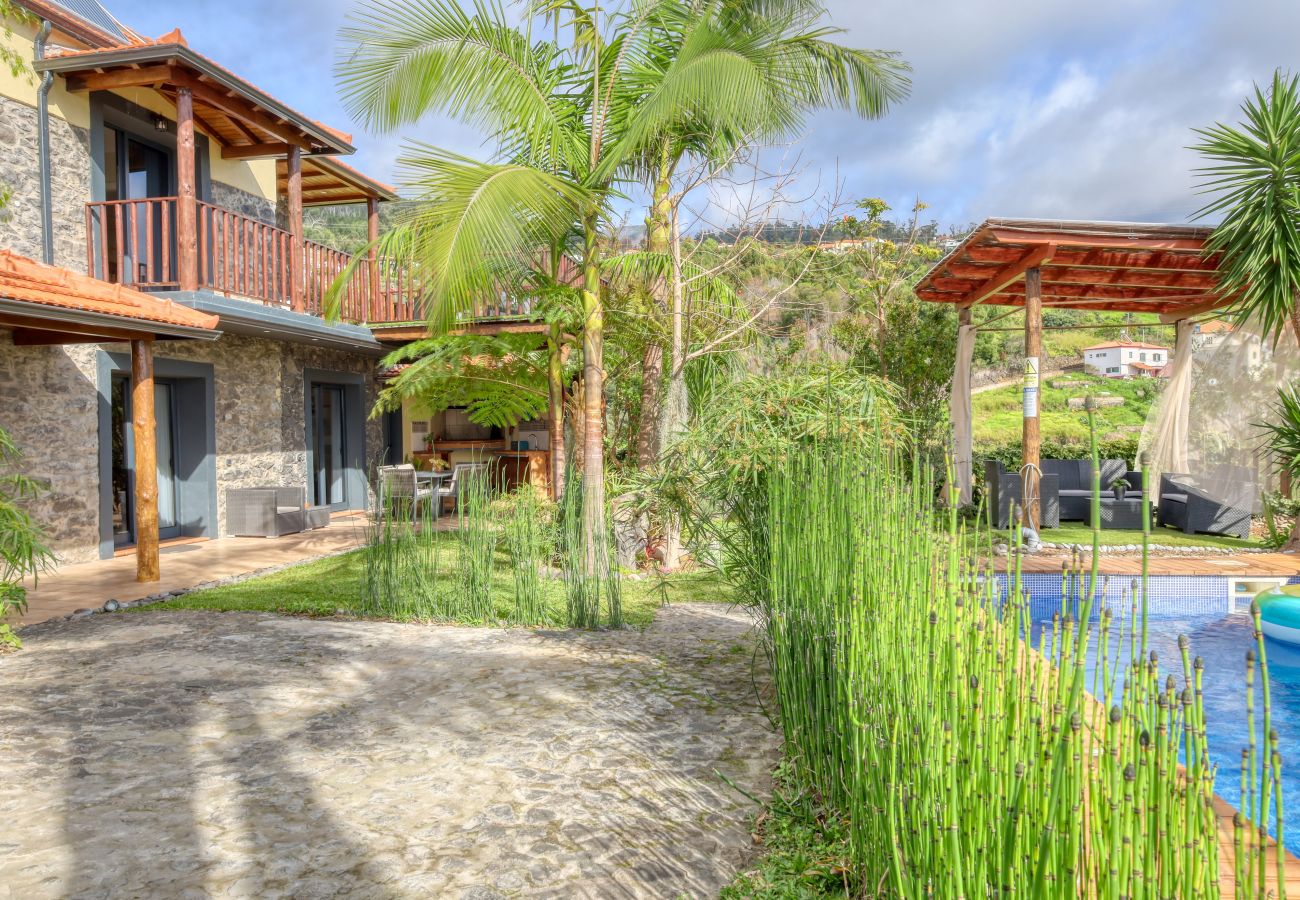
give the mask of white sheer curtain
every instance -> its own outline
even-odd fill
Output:
[[[953,378],[950,393],[950,416],[953,433],[952,461],[958,496],[958,505],[965,506],[972,502],[973,477],[972,466],[972,362],[977,330],[974,325],[963,325],[959,327]]]
[[[1150,470],[1149,484],[1156,490],[1161,473],[1188,473],[1188,447],[1189,408],[1192,384],[1192,338],[1194,327],[1190,319],[1179,319],[1176,323],[1176,339],[1173,359],[1170,365],[1170,373],[1160,399],[1149,414],[1140,443],[1147,456],[1147,465]]]
[[[1161,473],[1188,473],[1201,490],[1218,499],[1229,499],[1243,483],[1253,483],[1263,491],[1271,477],[1270,462],[1261,450],[1266,435],[1258,425],[1274,416],[1278,389],[1300,381],[1300,356],[1293,333],[1287,328],[1276,344],[1252,322],[1236,321],[1231,331],[1200,335],[1201,349],[1192,352],[1192,325],[1182,320],[1179,330],[1173,372],[1161,399],[1148,417],[1140,446],[1147,451],[1153,487]]]

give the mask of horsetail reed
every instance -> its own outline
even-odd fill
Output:
[[[492,504],[494,497],[492,478],[486,471],[470,470],[458,488],[456,507],[458,523],[459,551],[457,558],[457,588],[463,616],[474,621],[487,621],[493,617],[492,576],[499,532],[493,520]]]
[[[447,607],[448,597],[439,589],[439,543],[432,528],[419,527],[417,520],[422,517],[427,521],[430,511],[419,509],[411,498],[387,496],[378,498],[362,551],[364,558],[363,609],[367,614],[398,618],[449,619],[456,617]]]
[[[601,623],[601,610],[604,605],[608,624],[615,627],[623,625],[620,577],[617,568],[610,560],[611,524],[606,514],[606,528],[596,534],[596,546],[589,547],[582,523],[584,495],[580,478],[575,477],[572,468],[566,476],[564,493],[559,508],[560,523],[558,533],[561,545],[561,560],[566,591],[566,618],[568,626],[576,628],[595,628]]]
[[[1092,559],[1076,553],[1061,572],[1062,602],[1049,624],[1037,628],[1022,573],[1018,529],[1012,529],[1005,594],[993,572],[969,551],[973,543],[954,509],[936,518],[932,477],[896,447],[824,440],[792,450],[779,477],[767,482],[768,515],[761,538],[771,564],[760,604],[787,754],[799,783],[843,815],[851,835],[854,883],[868,896],[1166,898],[1219,896],[1219,844],[1202,699],[1202,664],[1184,640],[1169,672],[1147,644],[1147,552],[1141,580],[1112,592],[1099,570],[1100,466],[1094,461]],[[1234,868],[1240,897],[1265,897],[1263,845],[1279,766],[1266,715],[1267,746],[1243,759],[1243,783],[1257,784],[1237,821]],[[1089,660],[1096,660],[1091,695],[1085,690]],[[1279,810],[1274,834],[1283,836]]]
[[[544,498],[530,485],[523,485],[505,500],[503,535],[511,566],[514,590],[514,603],[508,618],[512,624],[526,625],[547,623],[548,617],[544,599],[541,568],[549,562],[553,545],[550,519]]]

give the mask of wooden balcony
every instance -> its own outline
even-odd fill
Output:
[[[352,255],[304,238],[295,254],[295,237],[290,231],[204,201],[196,201],[195,244],[186,252],[178,235],[179,197],[86,203],[87,270],[94,278],[143,290],[181,290],[182,253],[194,255],[197,289],[323,317],[326,292],[352,261]],[[424,322],[424,302],[410,276],[387,259],[372,257],[353,271],[341,297],[340,318],[351,323],[374,325]],[[513,298],[503,295],[486,302],[465,319],[474,322],[528,319],[533,315],[533,298]],[[301,264],[299,278],[294,278],[295,266]]]
[[[352,260],[351,255],[304,238],[295,254],[295,235],[284,229],[204,201],[196,201],[195,246],[185,252],[178,237],[178,197],[86,203],[87,272],[95,278],[144,290],[180,290],[183,254],[192,254],[197,272],[196,289],[314,315],[323,316],[326,292]],[[349,278],[341,298],[341,319],[355,323],[409,322],[423,320],[423,307],[409,277],[385,260],[375,258],[358,267]],[[294,279],[295,258],[302,260],[299,278]]]

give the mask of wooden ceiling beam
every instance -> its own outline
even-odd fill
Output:
[[[1168,271],[1215,272],[1217,268],[1215,260],[1199,254],[1176,252],[1145,250],[1132,251],[1112,249],[1059,248],[1053,264],[1105,268],[1138,268],[1150,271]]]
[[[0,314],[0,326],[13,328],[13,341],[15,345],[28,346],[74,343],[98,343],[124,341],[152,336],[153,332],[146,330],[121,329],[8,314]],[[159,325],[159,329],[166,330],[166,326]]]
[[[175,78],[177,70],[174,66],[166,64],[137,68],[127,68],[88,75],[70,76],[67,80],[67,88],[70,92],[110,90],[132,87],[156,87],[169,82]]]
[[[185,73],[178,73],[174,83],[179,87],[186,87],[191,91],[196,102],[215,108],[234,120],[239,120],[254,127],[264,130],[289,143],[310,151],[313,145],[306,136],[288,127],[276,123],[271,116],[254,111],[253,105],[237,97],[226,97],[203,82]]]
[[[287,154],[290,144],[281,142],[259,142],[246,145],[236,145],[223,148],[222,153],[222,158],[235,160],[274,157],[282,157]]]
[[[1020,258],[1024,252],[1023,248],[1017,248],[1002,246],[980,245],[968,247],[963,255],[973,262],[986,262],[1004,264],[1011,262]]]
[[[1003,267],[985,281],[974,288],[969,294],[968,302],[972,304],[981,304],[988,295],[997,293],[1004,287],[1022,277],[1030,269],[1040,266],[1052,257],[1056,249],[1055,244],[1047,244],[1028,251],[1018,260]],[[936,286],[940,279],[935,279]]]
[[[1185,273],[1153,272],[1140,269],[1096,269],[1052,266],[1044,269],[1044,283],[1116,285],[1161,287],[1208,290],[1217,287],[1218,281],[1216,275],[1201,273]]]

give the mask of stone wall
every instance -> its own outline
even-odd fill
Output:
[[[277,206],[275,202],[224,183],[213,180],[210,184],[211,203],[269,225],[278,226]]]
[[[9,203],[0,215],[0,249],[7,249],[37,260],[41,259],[40,189],[37,114],[35,108],[5,97],[0,97],[0,180],[11,192]],[[86,271],[85,204],[90,198],[91,159],[88,132],[52,114],[50,118],[52,207],[54,227],[55,264],[80,272]]]
[[[130,354],[128,345],[45,347],[14,347],[10,333],[0,329],[0,424],[27,454],[24,471],[49,483],[51,489],[31,506],[64,564],[99,558],[99,506],[97,358],[100,352]],[[365,415],[375,400],[374,359],[343,352],[226,333],[216,342],[160,341],[155,344],[155,358],[211,363],[214,369],[217,521],[224,532],[226,488],[275,484],[307,485],[303,369],[311,368],[365,375]],[[366,418],[367,464],[372,462],[382,442],[380,421]]]
[[[33,347],[13,346],[11,332],[0,328],[0,427],[7,431],[25,456],[23,472],[48,484],[50,489],[30,504],[31,513],[46,530],[50,543],[63,562],[79,562],[98,558],[99,534],[98,414],[93,348]]]

